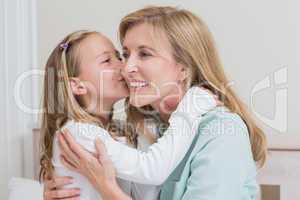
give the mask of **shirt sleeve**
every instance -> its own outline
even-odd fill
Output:
[[[159,185],[163,183],[183,158],[189,148],[198,129],[198,126],[201,120],[201,116],[216,106],[216,102],[212,95],[206,91],[198,87],[194,87],[189,89],[175,110],[170,117],[169,121],[170,125],[161,138],[159,138],[157,142],[149,147],[148,151],[143,152],[120,143],[110,138],[108,133],[103,129],[101,129],[102,134],[91,128],[90,132],[86,131],[85,138],[81,138],[78,142],[84,146],[90,151],[94,151],[94,140],[93,136],[98,135],[105,144],[107,149],[108,154],[113,162],[117,172],[117,176],[122,179],[144,184]],[[92,135],[92,137],[88,137],[88,135]]]
[[[181,200],[193,199],[202,200],[221,200],[226,199],[235,200],[239,200],[243,199],[252,200],[256,199],[256,193],[251,193],[249,188],[246,186],[249,175],[254,177],[250,180],[255,180],[256,170],[254,161],[252,155],[248,133],[245,129],[238,126],[239,122],[227,120],[228,124],[218,121],[211,125],[210,124],[209,130],[213,131],[214,137],[207,139],[199,137],[200,140],[206,140],[206,143],[202,142],[203,146],[195,156],[191,162],[191,174],[187,182],[187,188]]]

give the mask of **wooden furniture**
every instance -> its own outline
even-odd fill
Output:
[[[300,135],[286,134],[280,135],[267,135],[268,141],[268,147],[269,153],[267,161],[264,167],[259,170],[257,179],[261,187],[262,192],[261,196],[261,200],[300,200]]]

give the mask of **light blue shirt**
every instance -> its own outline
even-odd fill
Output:
[[[252,154],[248,131],[246,126],[242,119],[236,114],[229,112],[225,107],[219,107],[204,115],[199,127],[198,134],[195,138],[191,147],[185,157],[169,177],[162,187],[160,195],[160,199],[165,200],[231,200],[252,200],[256,199],[258,192],[258,186],[256,180],[256,166]]]

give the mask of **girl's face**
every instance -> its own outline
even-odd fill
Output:
[[[176,62],[172,55],[172,50],[169,41],[163,33],[154,32],[153,27],[145,23],[143,23],[133,27],[127,31],[123,43],[123,55],[125,62],[123,73],[130,90],[130,103],[135,106],[139,107],[150,104],[155,107],[171,96],[180,92],[182,88],[181,81],[184,75],[184,69],[182,65]]]
[[[78,79],[81,81],[77,84],[78,87],[74,87],[74,85],[76,86],[76,79],[73,83],[73,91],[78,95],[84,95],[86,106],[93,106],[93,104],[97,107],[99,102],[103,104],[104,108],[109,106],[119,100],[128,96],[129,91],[125,81],[121,75],[121,69],[124,67],[120,57],[119,52],[115,48],[111,41],[107,38],[99,34],[93,34],[81,42],[79,49],[80,61],[80,67]]]

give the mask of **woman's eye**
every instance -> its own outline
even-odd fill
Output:
[[[146,52],[140,52],[139,55],[141,58],[145,58],[150,56],[152,55]]]
[[[128,59],[129,56],[128,53],[123,53],[122,56],[124,59]]]
[[[121,56],[120,57],[120,53],[116,53],[116,58],[120,61],[122,61],[123,60]]]

